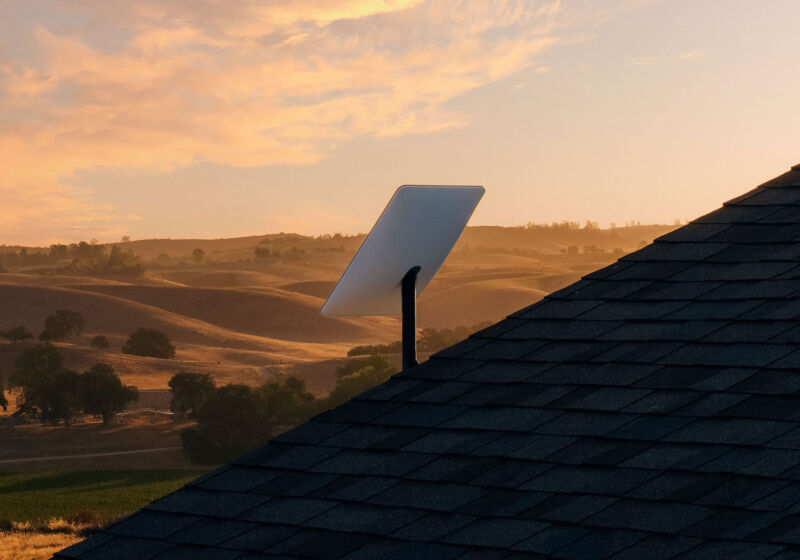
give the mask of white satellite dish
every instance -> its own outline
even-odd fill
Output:
[[[484,193],[483,186],[435,186],[405,185],[398,188],[322,307],[321,313],[327,315],[403,315],[403,370],[416,365],[415,332],[415,298],[428,284],[440,267],[456,242]]]

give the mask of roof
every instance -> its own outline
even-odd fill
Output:
[[[58,554],[59,558],[90,560],[101,558],[175,560],[285,558],[474,558],[645,559],[787,559],[800,557],[800,209],[800,165],[786,173],[568,287],[435,355],[429,361],[278,437],[264,447],[192,483]]]

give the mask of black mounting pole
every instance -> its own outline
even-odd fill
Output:
[[[417,276],[422,267],[414,265],[405,275],[402,280],[401,286],[402,324],[402,368],[404,372],[418,365],[416,358],[416,282]]]

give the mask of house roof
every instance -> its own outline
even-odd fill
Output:
[[[59,558],[89,560],[101,558],[177,560],[283,558],[475,558],[644,559],[787,559],[800,557],[800,219],[800,165],[786,173],[568,287],[441,352],[422,365],[272,440],[268,445],[196,481],[58,554]]]

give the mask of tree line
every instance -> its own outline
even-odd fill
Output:
[[[436,352],[463,340],[475,332],[490,326],[491,322],[486,321],[470,326],[459,326],[452,329],[448,328],[439,329],[425,328],[421,330],[417,342],[417,350],[423,352]],[[387,344],[363,345],[356,346],[350,349],[347,354],[348,357],[378,354],[387,354],[400,353],[402,349],[402,341],[395,341]]]
[[[325,397],[319,398],[308,392],[304,381],[292,377],[255,387],[239,384],[229,384],[218,387],[209,374],[182,372],[173,375],[168,383],[172,394],[170,408],[177,418],[186,417],[196,420],[196,424],[183,430],[181,434],[183,449],[193,462],[207,464],[220,463],[262,445],[281,430],[300,423],[324,411],[339,405],[387,380],[396,371],[385,358],[375,355],[364,359],[351,361],[337,370],[337,382],[333,391]],[[15,417],[26,416],[36,419],[46,425],[69,427],[80,413],[100,417],[104,425],[110,424],[116,416],[138,399],[138,390],[132,386],[125,386],[109,364],[99,363],[80,374],[64,367],[61,356],[56,348],[49,344],[42,344],[25,352],[16,362],[9,379],[9,388],[20,388],[21,392]],[[0,386],[0,404],[5,410],[8,403]]]
[[[196,424],[183,430],[181,436],[183,448],[192,461],[200,463],[220,463],[261,445],[280,430],[302,422],[315,415],[340,404],[388,379],[396,371],[385,358],[375,353],[361,359],[351,360],[336,371],[336,386],[328,396],[320,398],[308,392],[304,381],[292,377],[255,387],[239,384],[230,384],[217,387],[211,375],[180,371],[169,380],[172,397],[170,408],[176,416],[196,419]],[[71,425],[79,413],[99,416],[106,425],[138,398],[136,387],[125,386],[109,364],[97,363],[82,373],[65,368],[59,350],[49,342],[66,340],[82,332],[86,322],[80,314],[63,310],[54,314],[45,321],[45,342],[25,351],[16,362],[8,381],[9,388],[20,388],[16,417],[25,415],[48,425]],[[160,357],[174,357],[174,348],[165,334],[153,329],[137,329],[129,338],[121,350],[127,353]],[[17,341],[19,328],[15,327],[2,333]],[[8,402],[0,385],[0,406],[6,409]]]
[[[300,261],[306,258],[306,251],[293,246],[291,248],[282,253],[279,249],[272,250],[268,247],[256,247],[254,250],[255,257],[259,259],[279,259],[292,262],[293,261]]]
[[[101,417],[104,425],[110,424],[116,414],[125,410],[129,404],[138,399],[138,390],[132,386],[125,386],[109,364],[97,363],[82,373],[65,368],[60,354],[54,346],[46,343],[30,349],[23,353],[14,364],[14,368],[8,379],[9,388],[19,388],[21,392],[15,417],[24,415],[37,419],[47,425],[58,425],[62,423],[68,428],[79,413]],[[8,403],[0,386],[0,403],[6,410]]]
[[[147,357],[170,359],[175,357],[175,348],[166,334],[156,329],[148,328],[139,328],[131,333],[121,348],[121,353]],[[86,324],[85,318],[78,312],[67,310],[58,310],[45,319],[43,329],[37,337],[42,342],[64,342],[82,335]],[[23,325],[18,325],[0,332],[0,336],[12,343],[19,343],[31,341],[35,336]],[[94,348],[104,350],[110,348],[110,343],[106,335],[95,335],[89,344]]]
[[[46,249],[29,250],[24,247],[18,249],[8,248],[0,252],[0,270],[39,266],[56,265],[59,272],[79,272],[95,274],[106,274],[128,276],[140,276],[145,270],[138,257],[130,250],[123,251],[118,245],[112,245],[108,247],[93,240],[90,242],[82,241],[72,244],[54,244]]]
[[[80,336],[85,326],[85,319],[81,314],[73,311],[65,310],[59,310],[45,318],[44,327],[38,336],[39,340],[45,342],[63,342],[75,336]],[[22,342],[26,342],[33,339],[34,335],[23,325],[19,325],[0,332],[0,336],[13,343]]]
[[[394,369],[386,359],[375,355],[362,360],[353,360],[338,370],[336,387],[327,397],[319,398],[308,392],[304,381],[293,377],[266,383],[256,388],[233,383],[218,388],[209,374],[181,372],[171,377],[169,384],[172,395],[171,410],[178,415],[184,415],[197,420],[196,425],[185,429],[180,433],[184,450],[193,462],[211,464],[224,462],[263,444],[279,430],[298,424],[323,411],[332,408],[385,381],[394,373]]]

